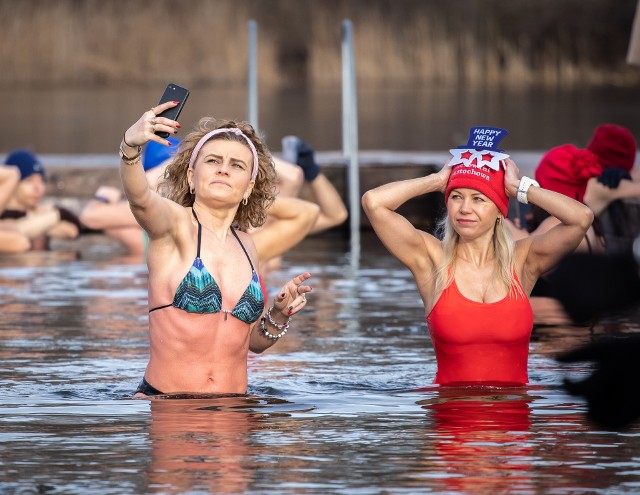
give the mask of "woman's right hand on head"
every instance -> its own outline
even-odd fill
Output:
[[[154,141],[160,144],[171,146],[169,141],[155,134],[156,131],[162,131],[167,132],[171,135],[176,134],[180,124],[176,121],[163,117],[157,117],[160,113],[179,104],[177,101],[170,101],[153,107],[147,111],[125,132],[124,137],[125,144],[131,147],[143,146],[150,141]]]
[[[452,168],[449,164],[451,160],[448,160],[444,165],[441,170],[434,175],[439,179],[440,183],[440,192],[445,192],[452,169]]]

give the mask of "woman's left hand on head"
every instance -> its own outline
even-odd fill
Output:
[[[274,309],[281,312],[283,316],[288,317],[300,311],[306,304],[306,294],[313,289],[307,285],[303,285],[305,281],[311,277],[311,273],[304,273],[299,275],[284,285],[282,289],[274,299]]]
[[[520,172],[514,161],[510,158],[504,159],[504,163],[505,171],[504,182],[505,192],[508,197],[514,197],[517,195],[518,189],[520,182]]]

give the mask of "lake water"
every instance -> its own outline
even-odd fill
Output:
[[[543,150],[567,142],[585,147],[596,125],[606,122],[627,126],[636,136],[640,136],[640,91],[636,88],[612,87],[591,89],[573,88],[560,90],[538,89],[478,89],[462,87],[405,87],[371,88],[360,85],[358,91],[359,142],[361,150],[438,151],[466,143],[469,127],[477,125],[492,125],[506,129],[510,132],[501,144],[508,150]],[[123,133],[147,109],[158,101],[163,88],[13,88],[4,93],[0,123],[0,153],[26,146],[43,154],[115,154]],[[342,147],[341,101],[340,88],[320,88],[313,91],[271,91],[261,88],[259,102],[259,125],[271,150],[280,151],[282,137],[289,134],[299,135],[319,151],[338,150]],[[191,94],[180,119],[183,134],[201,117],[207,115],[244,120],[248,117],[246,89],[196,88],[191,88]]]
[[[604,332],[640,330],[640,314],[623,315],[590,328],[536,328],[530,347],[530,387],[507,389],[440,389],[430,386],[435,373],[435,357],[425,326],[422,307],[409,272],[391,258],[373,235],[365,232],[359,266],[351,262],[348,241],[338,232],[310,238],[285,257],[282,267],[271,274],[267,284],[273,292],[294,274],[309,270],[314,289],[306,310],[294,318],[289,334],[263,355],[249,355],[250,388],[247,396],[147,401],[129,398],[143,374],[147,358],[146,268],[140,259],[116,257],[97,246],[77,253],[52,252],[0,258],[0,451],[0,494],[202,494],[206,493],[289,494],[515,494],[640,493],[640,424],[621,432],[603,430],[585,419],[585,403],[565,393],[560,384],[564,376],[578,378],[590,371],[586,364],[562,366],[553,359],[555,353],[579,345]]]

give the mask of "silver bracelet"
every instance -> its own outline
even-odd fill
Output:
[[[283,324],[279,324],[272,319],[271,312],[273,308],[274,307],[270,307],[267,311],[266,316],[268,319],[269,323],[280,331],[288,329],[290,323],[291,317],[288,317],[286,322]]]
[[[272,307],[267,310],[266,316],[261,317],[261,323],[260,328],[263,334],[268,338],[273,340],[277,340],[284,336],[287,332],[289,327],[291,318],[289,317],[284,324],[279,324],[274,321],[271,315],[271,310],[274,308]],[[271,325],[280,330],[280,334],[271,334],[266,327],[266,322],[267,318]]]
[[[528,177],[523,176],[520,181],[517,193],[517,201],[524,204],[528,204],[528,193],[529,187],[533,185],[533,186],[540,187],[538,182]]]

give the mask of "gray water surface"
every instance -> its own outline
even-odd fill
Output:
[[[536,328],[530,350],[530,387],[508,389],[486,388],[439,389],[430,385],[435,374],[435,357],[427,333],[421,303],[409,272],[393,260],[370,233],[364,233],[360,267],[351,266],[348,242],[339,233],[309,238],[285,257],[282,267],[270,275],[267,284],[272,294],[295,273],[311,271],[313,289],[306,311],[294,317],[289,334],[265,353],[249,357],[250,389],[246,396],[131,401],[130,396],[142,376],[147,360],[146,268],[139,259],[109,257],[101,253],[36,253],[0,259],[0,494],[129,494],[133,493],[176,494],[224,493],[275,494],[499,494],[640,493],[640,425],[621,432],[605,431],[586,420],[584,402],[566,394],[560,386],[563,376],[582,377],[590,370],[586,364],[561,367],[552,356],[604,332],[640,330],[638,314],[623,315],[590,328]]]
[[[506,88],[487,89],[459,86],[434,87],[427,85],[376,88],[358,85],[358,141],[360,150],[439,151],[467,143],[469,127],[480,125],[500,126],[509,132],[500,147],[512,152],[518,150],[545,150],[566,142],[584,148],[597,125],[606,122],[627,126],[636,136],[640,136],[640,90],[622,87],[548,89],[528,88]],[[125,130],[158,100],[164,87],[133,88],[107,87],[90,88],[14,88],[2,102],[2,118],[0,122],[0,153],[27,146],[39,154],[117,154],[118,145]],[[259,127],[271,151],[281,151],[281,138],[292,133],[299,136],[317,150],[342,150],[342,98],[340,88],[328,87],[309,91],[295,90],[275,91],[261,88],[259,103]],[[183,137],[202,116],[243,120],[248,118],[246,88],[194,87],[179,120],[182,125],[179,136]]]

